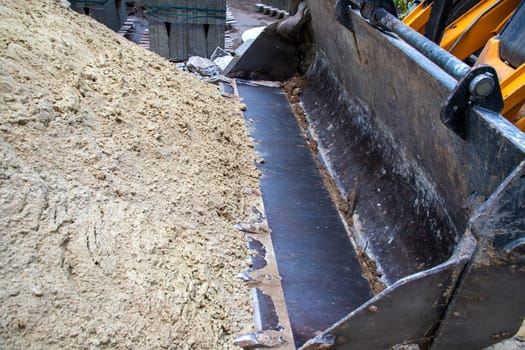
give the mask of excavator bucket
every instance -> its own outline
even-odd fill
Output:
[[[229,69],[229,77],[237,77],[233,87],[248,106],[245,115],[258,154],[264,210],[259,217],[270,229],[260,229],[261,223],[241,224],[238,228],[249,233],[253,267],[244,277],[253,285],[258,333],[239,337],[237,344],[246,348],[321,349],[390,349],[405,345],[428,349],[481,349],[516,334],[525,315],[525,135],[498,113],[503,106],[496,74],[488,65],[473,69],[398,21],[387,3],[306,0],[293,17],[268,27],[258,39],[245,45],[244,52]],[[305,77],[274,85],[260,79],[291,79],[299,71]]]

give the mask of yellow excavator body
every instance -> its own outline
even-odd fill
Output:
[[[500,57],[500,41],[498,35],[512,15],[520,3],[520,0],[482,0],[459,17],[446,26],[439,44],[443,48],[462,60],[466,60],[473,55],[478,55],[475,64],[479,66],[485,64],[492,66],[497,72],[504,101],[504,107],[501,113],[521,130],[525,132],[525,69],[523,64],[517,67],[513,67]],[[425,34],[425,26],[429,21],[432,5],[422,1],[404,18],[403,22],[420,33]]]

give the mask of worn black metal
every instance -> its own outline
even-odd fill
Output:
[[[87,0],[89,1],[71,0],[71,8],[80,13],[87,15],[104,24],[115,32],[118,31],[123,24],[127,17],[126,8],[126,2],[118,0]]]
[[[335,10],[335,16],[336,20],[348,29],[352,31],[353,31],[353,29],[348,11],[349,11],[351,4],[350,0],[338,0],[336,1]]]
[[[335,11],[335,19],[353,32],[349,13],[350,7],[359,9],[362,16],[367,19],[373,24],[386,29],[396,34],[423,54],[457,80],[463,78],[469,71],[470,67],[425,37],[406,25],[392,14],[391,4],[387,1],[383,2],[378,1],[358,0],[340,0],[336,2]]]
[[[427,348],[446,308],[459,275],[470,258],[474,250],[475,240],[470,236],[466,236],[464,240],[459,244],[457,253],[447,262],[431,269],[411,276],[396,283],[364,304],[328,329],[321,333],[320,337],[335,336],[335,345],[332,349],[343,350],[365,349],[370,350],[385,350],[399,344],[417,344],[423,349]],[[318,350],[315,345],[318,341],[314,338],[299,350]]]
[[[327,214],[332,206],[323,191],[315,168],[299,150],[308,152],[284,97],[278,89],[240,85],[240,91],[248,105],[246,116],[252,128],[257,150],[266,161],[261,165],[263,193],[288,309],[297,346],[302,343],[307,334],[315,334],[314,347],[323,339],[335,339],[334,349],[384,349],[400,342],[415,342],[425,347],[434,336],[436,349],[482,348],[511,334],[521,323],[524,307],[521,295],[524,282],[522,260],[523,241],[524,181],[525,136],[502,117],[473,103],[466,116],[467,140],[463,142],[441,122],[439,115],[442,105],[463,75],[461,66],[449,61],[451,70],[446,73],[411,46],[391,35],[385,35],[367,24],[355,11],[349,10],[352,34],[333,20],[333,2],[306,0],[312,14],[310,28],[317,52],[303,95],[305,107],[310,111],[328,111],[311,118],[312,136],[318,137],[320,154],[342,193],[356,195],[354,228],[378,263],[385,261],[384,276],[391,276],[386,290],[372,298],[369,288],[345,279],[356,272],[353,247],[338,233],[339,218]],[[397,215],[409,225],[395,228],[380,225]],[[404,270],[391,271],[386,266],[397,255]],[[342,309],[347,314],[319,334],[320,326],[337,317]],[[429,220],[413,232],[409,226],[421,216]],[[330,222],[330,228],[317,224],[322,217]],[[474,96],[470,93],[466,100],[478,103]],[[356,168],[362,175],[356,185]],[[331,98],[315,98],[323,92]],[[327,273],[326,279],[318,277],[317,273]],[[353,155],[361,145],[361,156]],[[399,84],[408,77],[411,84]],[[397,230],[398,234],[389,239],[388,235]],[[338,270],[350,261],[351,267]],[[470,81],[481,76],[478,71]],[[474,90],[469,82],[468,91]]]
[[[380,9],[388,12],[392,16],[397,19],[397,11],[393,1],[391,0],[363,0],[361,3],[360,12],[363,17],[369,19],[375,23],[373,24],[379,24],[376,20],[379,15],[375,12]]]
[[[336,0],[335,13],[336,20],[352,31],[351,26],[348,25],[349,21],[348,10],[353,9],[359,10],[361,15],[368,20],[374,25],[381,26],[381,24],[375,19],[379,16],[374,11],[381,9],[385,10],[397,19],[397,10],[393,1],[391,0]]]
[[[450,11],[447,21],[447,25],[451,24],[454,21],[463,15],[472,8],[478,3],[481,1],[479,0],[454,0],[453,3],[452,8]]]
[[[468,121],[468,115],[472,106],[475,105],[498,113],[502,110],[504,103],[499,84],[497,74],[493,67],[487,66],[480,66],[468,72],[465,77],[460,80],[456,87],[448,98],[441,111],[441,118],[443,123],[463,139],[467,139]],[[495,82],[495,87],[488,96],[480,98],[473,97],[469,89],[472,81],[477,77],[484,74],[489,75]]]
[[[425,27],[425,35],[427,38],[435,43],[439,44],[443,35],[445,28],[447,24],[447,20],[452,9],[453,0],[433,0],[431,13],[428,21]]]
[[[521,325],[525,312],[525,300],[522,296],[525,283],[525,258],[522,244],[525,239],[525,161],[515,169],[471,219],[472,231],[478,240],[477,250],[471,264],[454,297],[432,347],[433,350],[463,349],[468,350],[480,349],[514,335]]]
[[[267,252],[265,246],[259,241],[249,236],[248,241],[248,248],[254,252],[254,254],[250,255],[251,265],[251,270],[259,270],[267,266],[266,254]]]
[[[432,191],[444,205],[459,232],[464,231],[471,213],[465,203],[472,194],[487,198],[524,157],[516,145],[525,144],[525,135],[496,113],[486,111],[469,115],[469,140],[465,143],[441,122],[439,115],[442,106],[458,82],[409,45],[372,28],[356,11],[348,11],[355,31],[351,33],[335,21],[332,4],[313,1],[307,1],[312,15],[311,31],[314,38],[334,38],[334,40],[319,40],[315,42],[318,52],[308,80],[333,98],[325,102],[319,101],[319,106],[326,104],[326,110],[332,110],[332,114],[328,113],[323,125],[332,127],[332,134],[338,135],[343,132],[333,129],[335,125],[351,122],[355,125],[354,132],[350,131],[337,137],[343,142],[334,153],[344,154],[347,147],[343,141],[352,142],[356,132],[366,134],[399,169],[399,173],[412,178],[415,187],[420,187],[418,178],[426,178],[423,184],[431,184]],[[350,166],[342,163],[346,158],[342,156],[335,159],[335,164],[341,164],[340,181],[345,181],[346,171]],[[350,192],[353,179],[349,177],[347,191]],[[334,67],[327,72],[326,67]]]
[[[299,61],[299,57],[298,50],[295,43],[285,39],[276,33],[264,30],[255,41],[246,44],[247,48],[240,57],[236,57],[228,67],[225,74],[230,77],[246,79],[269,80],[284,80],[292,77],[296,73]]]
[[[276,311],[275,305],[271,296],[265,293],[259,288],[253,288],[254,300],[256,304],[255,309],[256,313],[255,316],[256,324],[259,329],[264,331],[271,330],[279,331],[282,330],[282,326],[279,321],[279,318]]]
[[[509,20],[500,34],[500,56],[516,69],[525,62],[525,3],[523,0],[515,11],[513,15]]]
[[[303,89],[301,100],[307,115],[310,128],[315,131],[317,144],[332,175],[336,180],[344,197],[351,196],[354,200],[353,208],[354,222],[360,229],[356,236],[360,237],[362,246],[366,245],[368,253],[373,256],[385,282],[392,283],[399,279],[435,266],[447,260],[453,252],[457,238],[457,233],[438,208],[427,206],[420,198],[420,194],[411,182],[404,179],[394,170],[398,165],[394,164],[394,158],[385,153],[385,143],[379,145],[362,131],[357,120],[368,118],[366,110],[358,105],[357,101],[345,99],[339,94],[326,70],[320,69],[316,74],[315,80],[308,81]]]
[[[248,107],[245,117],[250,127],[257,151],[265,161],[257,166],[263,174],[260,181],[268,223],[272,231],[271,235],[295,342],[298,347],[318,332],[327,328],[370,298],[372,294],[368,282],[363,278],[361,268],[344,226],[326,188],[286,97],[281,89],[238,83],[239,91]]]
[[[503,181],[525,158],[525,136],[498,114],[473,105],[467,116],[468,139],[464,143],[439,120],[440,108],[457,83],[423,56],[410,46],[378,31],[366,24],[355,11],[348,11],[352,25],[352,33],[326,19],[331,9],[328,4],[312,0],[309,4],[312,15],[312,36],[318,38],[333,37],[334,41],[320,40],[315,42],[318,52],[308,78],[311,85],[332,97],[326,100],[312,98],[319,93],[305,96],[306,108],[313,107],[315,123],[309,125],[323,142],[322,154],[330,158],[326,161],[343,192],[350,193],[354,185],[353,164],[345,162],[354,154],[352,144],[368,137],[372,142],[364,144],[364,151],[372,144],[376,146],[384,159],[390,159],[400,174],[424,194],[420,199],[435,196],[451,218],[460,238],[468,231],[468,223],[477,207],[495,192]],[[450,307],[438,336],[443,339],[444,349],[482,348],[497,340],[509,335],[519,326],[524,312],[521,289],[524,283],[517,270],[490,257],[493,252],[500,259],[512,259],[516,266],[522,246],[520,239],[524,235],[507,224],[491,228],[491,222],[503,219],[515,223],[515,227],[523,227],[523,207],[515,196],[514,201],[508,200],[508,207],[515,210],[486,212],[480,226],[487,229],[472,229],[479,240],[476,260],[480,262],[481,269],[470,269],[461,275],[465,282],[454,296],[464,309],[455,309],[461,317],[454,318],[454,302]],[[346,330],[342,328],[339,336],[348,339],[348,348],[368,348],[354,344],[362,329],[371,330],[368,338],[387,335],[392,338],[401,326],[406,326],[404,318],[398,318],[398,323],[383,333],[369,323],[369,327],[358,327],[356,322],[348,322]],[[494,245],[483,245],[483,234],[496,242],[503,241]],[[389,250],[384,249],[375,255],[382,260]],[[416,290],[434,293],[430,285]],[[323,108],[330,111],[319,117],[316,113]],[[410,76],[410,84],[399,83]],[[514,195],[524,197],[523,192],[518,190]],[[512,193],[519,187],[514,187],[507,192]],[[430,234],[421,232],[420,238]],[[514,239],[510,239],[509,232],[513,232]],[[409,197],[405,203],[414,203]]]

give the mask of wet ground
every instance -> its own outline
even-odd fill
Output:
[[[254,4],[260,2],[260,0],[229,0],[227,3],[232,13],[235,18],[236,22],[233,26],[237,31],[232,31],[230,34],[233,41],[233,46],[238,47],[242,42],[241,37],[242,33],[251,28],[268,25],[276,21],[276,18],[257,12]]]
[[[261,2],[257,0],[251,0],[246,1],[238,0],[231,0],[227,2],[227,3],[237,22],[236,24],[236,28],[243,32],[251,28],[261,26],[268,25],[274,22],[277,18],[260,13],[256,12],[255,3]]]

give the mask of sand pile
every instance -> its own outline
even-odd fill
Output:
[[[233,223],[245,220],[250,210],[260,200],[249,191],[257,186],[257,174],[248,135],[236,106],[221,97],[217,89],[176,71],[170,63],[129,43],[92,20],[60,6],[60,1],[3,0],[0,9],[0,348],[16,349],[45,348],[227,349],[237,333],[250,330],[251,314],[248,290],[234,276],[245,267],[246,253],[244,237],[233,229]]]

